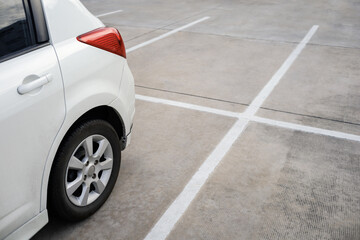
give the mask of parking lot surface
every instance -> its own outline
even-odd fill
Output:
[[[127,59],[135,79],[137,97],[136,112],[131,145],[123,152],[120,174],[112,195],[101,209],[90,218],[80,223],[65,223],[51,220],[33,239],[355,239],[360,239],[360,7],[359,1],[315,1],[311,2],[279,0],[267,1],[150,1],[82,0],[83,4],[107,25],[116,27],[122,35],[128,50]]]

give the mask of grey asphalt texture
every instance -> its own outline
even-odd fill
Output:
[[[127,59],[134,76],[138,94],[237,112],[243,112],[314,24],[320,28],[260,109],[257,116],[325,129],[360,135],[360,2],[356,0],[333,1],[257,0],[226,1],[214,0],[205,1],[115,0],[82,0],[83,4],[95,15],[102,14],[120,9],[124,11],[99,18],[107,25],[116,27],[123,36],[127,49],[205,16],[210,19],[128,54]],[[360,142],[275,127],[251,122],[212,174],[166,239],[335,239],[360,240]],[[120,174],[113,193],[101,209],[88,219],[79,223],[67,223],[51,220],[33,239],[143,239],[156,223],[235,122],[233,118],[137,100],[132,143],[123,153]]]

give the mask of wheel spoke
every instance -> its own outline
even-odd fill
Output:
[[[85,150],[87,156],[92,156],[93,154],[93,136],[90,136],[86,138],[84,143],[83,146]]]
[[[100,162],[100,166],[102,170],[111,169],[113,165],[113,159],[111,158],[106,159],[104,162]]]
[[[66,187],[67,194],[70,196],[71,195],[76,191],[83,182],[83,179],[80,177],[79,177],[73,181],[74,182],[69,183]]]
[[[94,153],[95,157],[101,157],[104,153],[109,144],[108,140],[106,139],[104,139],[99,142],[99,146],[95,154]]]
[[[80,202],[82,207],[83,206],[87,205],[89,196],[90,186],[88,186],[85,184],[84,184],[82,193],[80,197]]]
[[[74,156],[72,156],[69,162],[69,168],[72,169],[80,170],[83,169],[84,165],[84,163],[82,163],[79,159]]]
[[[96,180],[98,181],[93,182],[94,184],[95,189],[98,194],[101,194],[105,188],[105,186],[101,180],[101,179]]]

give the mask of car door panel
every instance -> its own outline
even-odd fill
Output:
[[[1,155],[0,162],[0,181],[2,185],[2,192],[0,196],[0,239],[4,237],[40,212],[40,194],[43,170],[47,156],[57,133],[60,128],[65,116],[65,107],[63,86],[61,74],[55,52],[51,44],[1,63],[0,68],[0,151]],[[44,84],[39,84],[23,94],[19,94],[19,87],[36,82],[40,78],[51,79]]]

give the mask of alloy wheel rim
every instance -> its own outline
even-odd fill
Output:
[[[80,143],[72,154],[67,166],[65,180],[65,187],[66,193],[70,201],[77,206],[83,207],[92,203],[102,194],[108,183],[110,178],[113,166],[113,151],[110,143],[103,135],[90,135]]]

